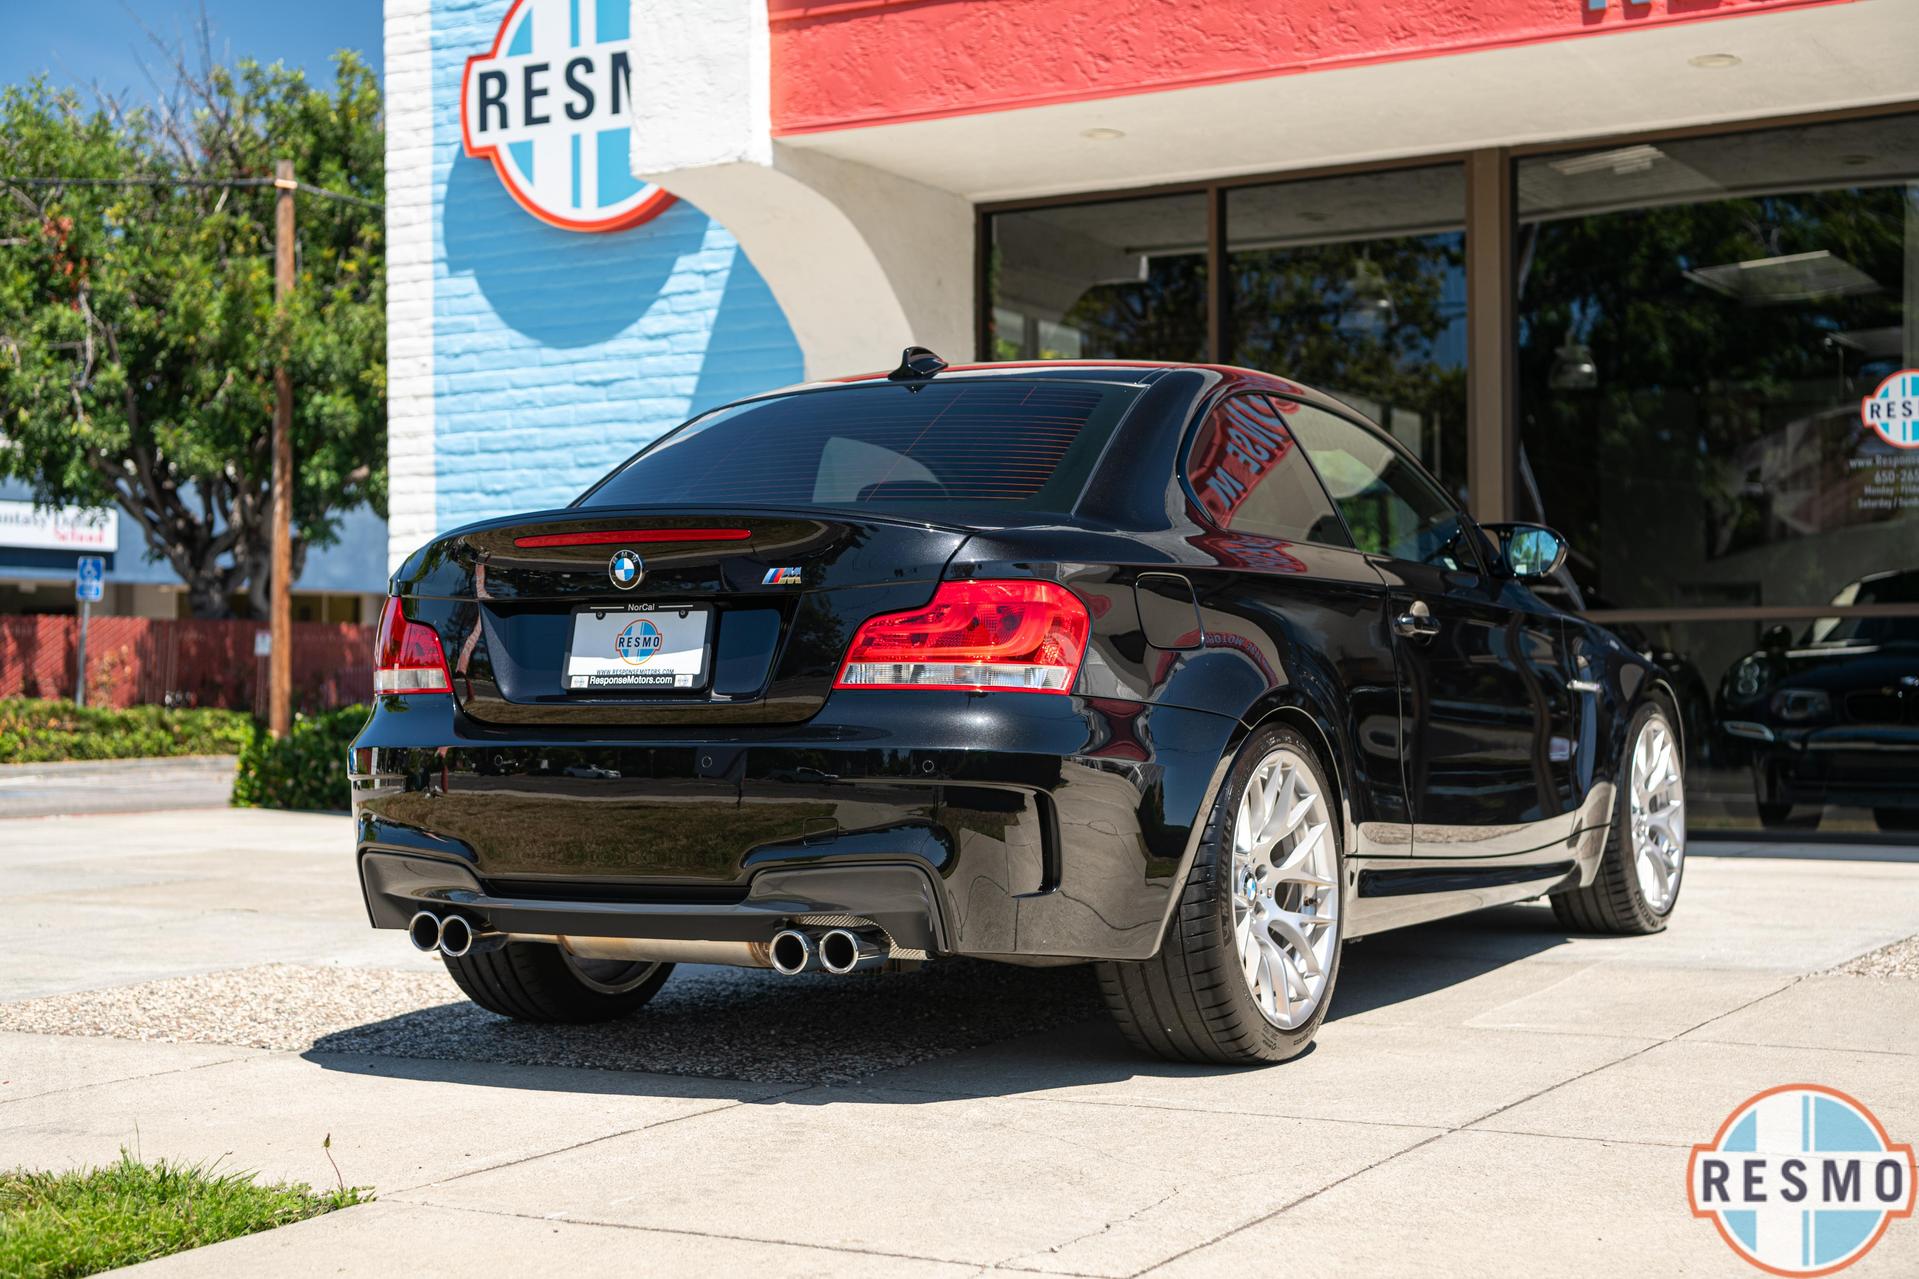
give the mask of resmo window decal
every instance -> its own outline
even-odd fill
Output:
[[[586,233],[619,230],[651,220],[673,202],[672,194],[632,177],[629,166],[631,57],[630,9],[625,0],[515,0],[497,29],[491,49],[467,60],[462,87],[462,128],[465,155],[490,161],[508,191],[529,213],[553,226]]]

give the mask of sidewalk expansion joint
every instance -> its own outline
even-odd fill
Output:
[[[154,1079],[252,1060],[264,1055],[269,1055],[270,1050],[242,1049],[238,1055],[200,1063],[121,1077],[97,1080],[69,1087],[55,1088],[13,1097],[0,1096],[0,1106],[19,1102],[64,1095],[69,1095],[85,1091]],[[45,1038],[64,1039],[85,1039],[93,1036],[44,1035]],[[39,1032],[12,1031],[7,1033],[34,1034]],[[117,1042],[146,1042],[121,1040]]]
[[[772,1246],[797,1248],[833,1254],[849,1254],[957,1266],[980,1265],[979,1274],[991,1269],[993,1264],[850,1245],[830,1244],[701,1230],[678,1226],[638,1224],[559,1214],[536,1214],[508,1209],[445,1203],[424,1199],[402,1197],[406,1192],[381,1196],[381,1202],[401,1202],[410,1206],[532,1221],[547,1224],[564,1224]],[[1078,1277],[1080,1272],[1046,1272]],[[1079,1279],[1107,1279],[1101,1276],[1084,1275]]]
[[[774,1100],[812,1089],[815,1085],[804,1085],[762,1098],[748,1100],[724,1099],[709,1107],[596,1136],[563,1146],[532,1153],[425,1182],[403,1187],[391,1193],[398,1195],[449,1185],[464,1179],[575,1151],[630,1135],[722,1112],[756,1102]]]
[[[1266,1213],[1160,1259],[1126,1277],[1134,1279],[1285,1214],[1343,1184],[1452,1135],[1467,1130],[1478,1130],[1486,1121],[1546,1095],[1634,1059],[1784,991],[1804,980],[1804,975],[1795,976],[1778,987],[1707,1018],[1672,1035],[1654,1040],[1615,1058],[1545,1086],[1512,1101],[1504,1103],[1471,1120],[1445,1129],[1298,1197]]]

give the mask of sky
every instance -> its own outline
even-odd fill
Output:
[[[89,89],[96,81],[103,90],[140,99],[153,96],[144,67],[160,70],[165,65],[145,33],[150,30],[169,43],[193,43],[202,0],[0,0],[0,84],[19,83],[43,72],[57,84]],[[356,49],[378,70],[381,66],[382,0],[203,0],[212,30],[214,58],[225,62],[249,56],[268,63],[278,59],[330,81],[330,56],[341,47]]]

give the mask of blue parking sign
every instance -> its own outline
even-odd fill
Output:
[[[105,571],[104,558],[99,556],[83,556],[78,559],[76,570],[75,589],[76,599],[86,601],[100,601],[103,597]]]

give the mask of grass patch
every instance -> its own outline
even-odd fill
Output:
[[[212,708],[171,708],[147,705],[121,709],[81,707],[63,699],[0,699],[0,763],[32,763],[81,760],[237,754],[252,738],[252,717],[242,712]]]
[[[216,1173],[211,1166],[139,1161],[124,1150],[117,1164],[63,1173],[18,1170],[0,1174],[0,1275],[12,1279],[72,1279],[284,1225],[368,1200],[372,1196],[358,1187],[316,1192],[303,1183],[260,1185],[246,1173]]]

